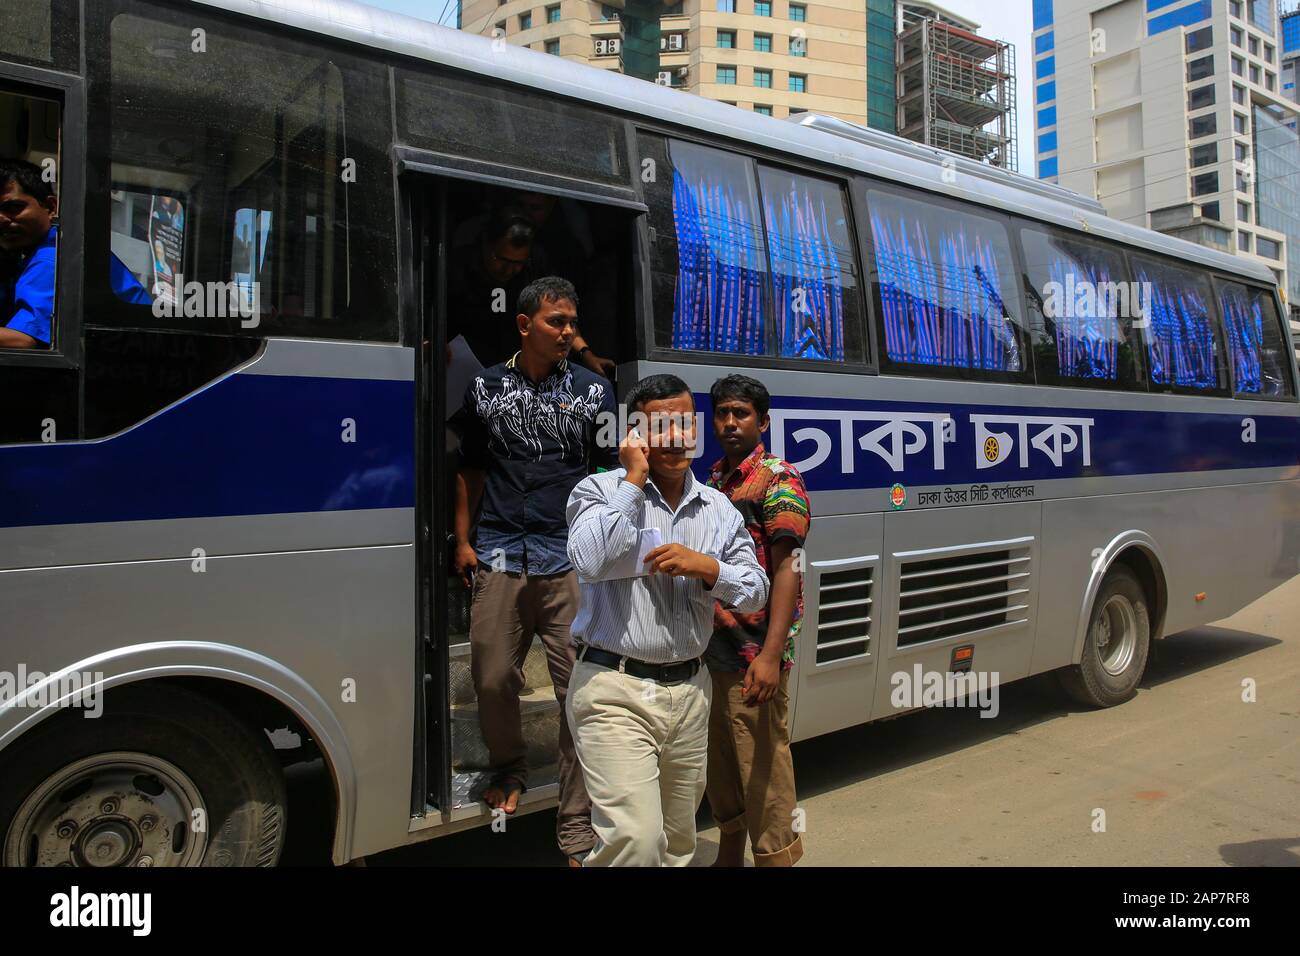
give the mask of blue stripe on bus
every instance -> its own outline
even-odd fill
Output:
[[[291,377],[238,374],[219,381],[121,435],[98,441],[0,447],[0,527],[413,507],[415,498],[414,452],[415,398],[413,382]],[[345,418],[355,422],[355,441],[345,441]]]
[[[1247,415],[1240,411],[1220,414],[1106,409],[1073,409],[888,402],[773,396],[772,406],[786,417],[784,459],[796,464],[817,452],[819,439],[809,434],[797,442],[792,433],[807,428],[821,433],[830,453],[816,467],[801,469],[809,491],[888,488],[895,482],[914,486],[1010,482],[1286,467],[1300,475],[1300,417],[1289,415]],[[882,454],[860,447],[864,435],[887,424],[885,419],[852,421],[849,474],[843,473],[841,422],[817,417],[827,412],[866,413],[949,413],[954,421],[954,441],[943,444],[943,469],[935,468],[931,425],[920,426],[926,445],[902,457],[903,471],[894,470]],[[1016,426],[984,422],[986,434],[1002,433],[999,443],[1006,458],[995,465],[976,466],[986,448],[977,445],[977,428],[970,415],[1093,420],[1088,430],[1090,465],[1084,466],[1081,427],[1072,428],[1080,446],[1061,454],[1059,467],[1033,441],[1048,426],[1044,423],[1028,426],[1028,466],[1020,467],[1021,444]],[[697,475],[707,478],[707,467],[722,454],[708,426],[703,454],[695,463]],[[708,395],[696,395],[697,406],[711,422]],[[773,434],[764,435],[766,447],[773,451]],[[914,434],[906,442],[917,443]]]

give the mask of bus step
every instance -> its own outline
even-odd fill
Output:
[[[452,780],[452,807],[459,807],[480,801],[482,792],[490,782],[490,774],[480,771],[453,774]],[[557,783],[559,778],[558,762],[530,769],[528,785],[530,791],[547,785]]]
[[[526,689],[520,696],[522,729],[530,767],[540,767],[557,761],[558,737],[562,715],[552,687]],[[487,769],[490,763],[488,751],[480,731],[478,705],[476,701],[451,706],[452,766],[454,774]]]
[[[464,643],[449,648],[449,702],[453,706],[475,702],[471,667],[470,644]],[[524,662],[524,693],[534,689],[550,688],[552,683],[546,660],[545,648],[535,637]]]

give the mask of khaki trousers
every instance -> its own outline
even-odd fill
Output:
[[[667,686],[580,660],[574,667],[568,702],[568,715],[591,804],[596,846],[583,862],[585,866],[687,866],[696,848],[696,813],[704,793],[710,689],[708,673],[703,667],[691,680]]]
[[[756,866],[792,866],[803,854],[801,835],[794,830],[795,782],[787,721],[788,707],[788,672],[782,673],[777,694],[765,704],[745,704],[742,692],[744,675],[737,672],[711,674],[713,693],[710,720],[707,791],[712,812],[722,834],[748,831]]]
[[[470,625],[471,669],[478,702],[480,727],[488,749],[495,777],[512,776],[527,786],[526,744],[522,732],[519,694],[525,682],[523,667],[534,633],[542,640],[561,716],[559,734],[559,805],[557,811],[557,842],[561,851],[571,857],[586,855],[596,841],[590,823],[590,807],[565,713],[565,703],[575,656],[569,630],[580,600],[576,573],[546,576],[494,572],[481,565],[474,579]]]

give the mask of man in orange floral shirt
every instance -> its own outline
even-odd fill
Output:
[[[771,581],[769,604],[762,610],[750,614],[728,611],[715,603],[714,633],[704,656],[713,682],[706,793],[722,834],[716,866],[743,866],[746,834],[750,841],[756,866],[791,866],[804,854],[801,834],[795,830],[796,795],[788,726],[788,677],[802,616],[802,549],[810,524],[810,505],[802,478],[790,464],[766,453],[760,437],[769,426],[770,395],[760,382],[742,375],[730,375],[715,382],[711,390],[714,430],[725,456],[713,466],[708,484],[726,494],[741,513],[755,544],[759,562]]]

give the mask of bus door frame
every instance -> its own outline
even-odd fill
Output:
[[[643,258],[647,207],[633,188],[580,181],[565,177],[404,146],[393,147],[400,217],[398,232],[404,343],[417,348],[417,526],[419,533],[417,597],[416,700],[411,816],[424,816],[430,803],[446,821],[451,821],[451,725],[448,692],[449,668],[448,645],[435,637],[447,633],[447,609],[436,584],[451,573],[447,556],[445,516],[435,503],[445,502],[450,480],[436,464],[440,460],[446,402],[438,371],[446,340],[446,254],[448,249],[447,188],[452,180],[471,181],[506,189],[520,189],[624,210],[630,214],[629,247],[640,263]],[[630,295],[635,311],[645,309],[644,270],[633,268]],[[426,282],[436,283],[431,314],[424,309]],[[637,315],[630,322],[639,352],[643,316]],[[435,263],[436,275],[425,274],[426,263]],[[436,759],[437,779],[429,779]]]

